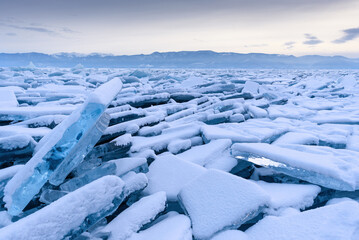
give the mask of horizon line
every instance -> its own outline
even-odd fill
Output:
[[[220,54],[234,54],[245,55],[256,54],[271,55],[284,56],[301,57],[310,56],[331,57],[340,57],[350,59],[359,59],[359,57],[348,57],[341,55],[330,55],[308,54],[301,55],[285,54],[274,53],[252,52],[247,53],[235,52],[219,52],[211,50],[181,50],[179,51],[155,51],[151,53],[126,54],[101,53],[101,52],[84,53],[76,52],[64,52],[48,53],[32,51],[30,52],[0,52],[0,54],[32,54],[30,53],[49,55],[58,55],[65,54],[72,55],[70,54],[76,55],[80,55],[77,57],[84,57],[93,55],[114,56],[112,57],[123,56],[132,56],[151,55],[157,53],[161,54],[168,53],[194,52],[210,52]]]

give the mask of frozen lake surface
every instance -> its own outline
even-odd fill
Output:
[[[89,240],[110,239],[175,240],[208,239],[219,240],[306,239],[325,240],[332,239],[359,240],[359,70],[269,70],[141,69],[85,68],[79,64],[73,68],[40,68],[30,65],[22,68],[0,68],[0,239],[68,239]]]

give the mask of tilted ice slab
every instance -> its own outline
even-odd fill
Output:
[[[296,240],[325,240],[332,239],[351,240],[358,239],[359,235],[359,204],[352,200],[347,200],[339,203],[299,213],[280,217],[272,216],[267,216],[245,232],[250,240],[289,240],[287,239]]]
[[[154,194],[143,198],[138,201],[125,210],[97,233],[94,235],[98,236],[105,235],[109,235],[109,240],[125,240],[133,234],[140,230],[142,226],[150,222],[160,213],[165,210],[166,204],[166,194],[163,192],[158,192]]]
[[[286,144],[288,145],[273,145],[262,143],[237,143],[232,146],[232,155],[240,159],[246,160],[255,164],[274,169],[276,171],[316,184],[333,189],[345,191],[353,191],[359,188],[359,153],[354,151],[339,149],[334,149],[327,147],[296,145]]]
[[[265,206],[269,205],[269,197],[259,186],[252,182],[242,178],[222,171],[214,170],[208,170],[208,171],[183,187],[178,196],[179,200],[192,221],[193,235],[196,239],[207,239],[217,232],[226,229],[235,229],[261,212]]]
[[[89,183],[90,182],[107,175],[116,175],[120,177],[130,171],[140,172],[144,171],[147,172],[147,162],[145,158],[120,158],[122,159],[112,160],[104,163],[98,167],[90,170],[81,175],[82,176],[75,177],[60,185],[61,190],[70,192]]]
[[[2,239],[15,239],[19,240],[32,239],[38,239],[57,240],[66,237],[73,237],[78,235],[100,220],[113,212],[123,200],[123,196],[124,182],[119,178],[115,176],[105,176],[67,195],[38,211],[12,224],[0,229],[0,235]]]
[[[10,180],[5,188],[4,200],[9,213],[13,215],[19,214],[49,179],[50,184],[57,185],[61,184],[69,173],[78,165],[97,142],[108,125],[109,119],[107,114],[103,114],[108,105],[121,89],[122,85],[121,81],[117,77],[109,82],[101,86],[92,93],[84,104],[63,121],[39,142],[37,152],[17,174]]]

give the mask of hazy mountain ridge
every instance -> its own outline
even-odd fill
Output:
[[[225,52],[221,53],[210,51],[181,51],[179,52],[164,52],[162,53],[156,52],[146,55],[142,54],[138,55],[120,55],[100,54],[96,53],[92,54],[64,53],[51,54],[35,53],[0,53],[0,66],[4,67],[21,66],[25,66],[32,62],[37,66],[42,67],[72,67],[80,63],[86,67],[136,67],[171,68],[286,68],[331,69],[359,69],[359,59],[349,58],[338,56],[331,56],[309,55],[298,57],[290,55],[255,53],[243,54],[239,53]]]

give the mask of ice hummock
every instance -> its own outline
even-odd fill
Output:
[[[79,164],[100,138],[109,123],[109,118],[104,112],[107,107],[121,89],[122,85],[120,79],[115,78],[97,89],[90,95],[86,102],[63,121],[39,142],[37,152],[27,163],[8,183],[5,188],[5,192],[4,200],[9,213],[13,215],[19,214],[47,181],[54,185],[58,185],[62,183],[68,174]]]

